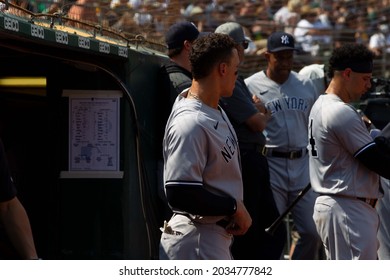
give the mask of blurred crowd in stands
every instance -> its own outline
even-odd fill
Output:
[[[332,49],[345,42],[354,42],[366,44],[374,51],[378,59],[385,59],[386,54],[390,54],[390,34],[389,30],[390,12],[390,0],[191,0],[159,0],[155,1],[147,0],[0,0],[4,12],[5,1],[19,5],[35,13],[60,14],[76,20],[92,22],[128,35],[141,35],[147,39],[159,42],[163,42],[164,35],[169,26],[178,21],[187,20],[194,22],[200,31],[206,32],[214,31],[217,26],[227,21],[236,21],[244,27],[247,38],[251,40],[250,47],[246,50],[247,54],[260,55],[264,50],[266,39],[270,33],[276,30],[283,30],[294,35],[299,48],[299,54],[311,57],[318,60],[329,55]]]

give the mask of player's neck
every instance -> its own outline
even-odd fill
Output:
[[[267,77],[280,85],[287,81],[290,74],[290,72],[282,73],[277,73],[273,71],[271,71],[268,67],[264,72]]]
[[[217,109],[220,96],[216,93],[219,93],[212,86],[208,86],[208,83],[202,80],[202,82],[200,83],[194,80],[193,80],[192,84],[188,92],[187,97],[188,98],[190,98],[198,100],[207,105],[210,107]]]
[[[339,97],[343,102],[347,103],[351,102],[349,95],[345,88],[345,87],[342,86],[342,84],[338,83],[333,80],[332,80],[329,85],[325,92],[328,94],[333,94]]]
[[[188,71],[191,72],[191,65],[188,56],[189,55],[185,52],[183,52],[178,55],[174,57],[171,58],[171,60]]]

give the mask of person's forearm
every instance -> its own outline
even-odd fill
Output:
[[[185,211],[192,214],[196,215],[211,216],[229,216],[235,213],[236,209],[236,201],[234,198],[226,196],[220,196],[210,192],[203,187],[187,186],[176,184],[175,185],[171,184],[171,185],[166,186],[166,192],[168,201],[170,205],[174,210],[178,210]]]
[[[35,247],[31,228],[28,216],[23,206],[17,198],[12,199],[1,213],[4,226],[9,237],[12,243],[22,259],[38,259]]]

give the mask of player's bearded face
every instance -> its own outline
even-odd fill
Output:
[[[286,51],[282,51],[274,53],[270,53],[269,61],[271,68],[273,65],[274,71],[281,74],[285,73],[289,73],[291,71],[293,64],[293,51],[289,50],[284,50]]]

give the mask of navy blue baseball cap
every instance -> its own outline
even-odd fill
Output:
[[[290,34],[285,32],[281,32],[280,31],[272,33],[268,38],[267,43],[267,48],[268,52],[277,52],[285,50],[296,50],[294,37]]]
[[[165,37],[165,41],[168,47],[168,49],[173,49],[182,47],[185,40],[192,41],[198,38],[199,34],[199,31],[193,22],[183,21],[174,24],[169,28],[167,32]]]

